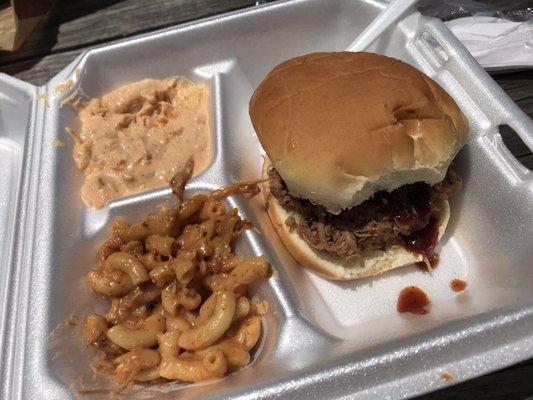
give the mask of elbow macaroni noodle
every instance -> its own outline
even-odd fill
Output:
[[[256,303],[247,298],[247,286],[256,280],[267,276],[270,268],[265,256],[242,260],[232,252],[231,241],[253,225],[249,222],[240,218],[236,209],[227,210],[221,199],[231,194],[240,193],[252,196],[258,193],[257,183],[234,185],[217,190],[210,195],[200,194],[182,202],[178,207],[149,216],[139,223],[130,225],[121,220],[113,222],[111,237],[101,247],[97,255],[98,267],[87,274],[86,281],[89,288],[95,293],[106,296],[112,301],[109,311],[103,316],[94,313],[87,316],[83,328],[83,342],[101,349],[109,367],[105,369],[124,385],[132,381],[153,381],[161,378],[192,382],[219,378],[250,363],[250,352],[257,342],[261,332],[261,316],[267,309],[266,303]]]

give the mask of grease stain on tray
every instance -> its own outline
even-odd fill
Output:
[[[461,292],[465,290],[467,286],[467,282],[465,280],[459,279],[455,278],[457,279],[453,279],[450,283],[450,288],[455,292]]]

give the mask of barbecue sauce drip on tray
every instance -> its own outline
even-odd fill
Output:
[[[410,286],[405,288],[400,292],[397,304],[397,311],[400,313],[410,312],[411,313],[420,315],[429,313],[426,307],[430,304],[430,300],[427,294],[421,289],[414,286]]]

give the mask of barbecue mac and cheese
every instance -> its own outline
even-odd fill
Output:
[[[142,222],[131,225],[121,220],[113,222],[110,238],[102,245],[97,254],[98,266],[87,274],[86,283],[93,292],[108,297],[112,303],[105,316],[94,313],[87,316],[83,328],[83,340],[85,344],[97,347],[102,353],[95,365],[98,370],[109,373],[124,385],[132,381],[151,381],[159,378],[195,382],[221,377],[226,373],[240,369],[250,363],[250,351],[257,344],[261,331],[261,315],[267,311],[267,302],[257,303],[247,297],[247,286],[256,280],[268,276],[270,266],[264,256],[243,260],[232,252],[231,241],[253,225],[241,218],[236,208],[228,210],[222,201],[224,197],[236,193],[254,196],[259,190],[256,182],[229,186],[209,194],[200,194],[180,202],[179,206],[147,217]],[[184,174],[178,175],[171,182],[174,193],[183,200],[183,186],[192,172],[192,164]]]

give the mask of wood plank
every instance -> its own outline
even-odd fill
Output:
[[[513,129],[508,126],[503,125],[499,127],[500,134],[504,143],[514,156],[519,158],[527,155],[532,153],[530,149],[526,146],[519,136],[517,135]]]
[[[529,154],[529,155],[522,157],[521,157],[518,159],[522,164],[528,168],[533,171],[533,154]],[[533,376],[533,365],[532,367],[531,376]]]
[[[533,394],[533,359],[494,373],[476,378],[472,380],[460,383],[454,386],[442,389],[432,393],[415,398],[417,400],[470,400],[474,399],[495,400],[503,399],[507,400],[524,399],[529,395]]]
[[[533,70],[520,71],[503,73],[491,73],[493,78],[504,90],[519,107],[531,118],[533,118]],[[519,159],[532,153],[531,151],[523,142],[513,130],[508,127],[500,127],[500,133],[504,142],[514,156],[515,155]],[[528,168],[533,169],[530,163]]]
[[[93,48],[98,47],[98,45],[83,48],[45,56],[28,60],[21,61],[11,64],[0,66],[0,71],[32,84],[39,86],[46,84],[47,82],[71,62],[80,54],[84,51]]]
[[[148,1],[130,0],[119,1],[115,0],[60,0],[56,6],[53,13],[43,26],[32,34],[16,53],[0,52],[0,65],[28,59],[38,56],[47,55],[105,42],[174,25],[180,23],[254,5],[256,0],[198,0],[194,1],[186,0],[152,0]]]
[[[495,80],[518,105],[528,115],[533,116],[533,69],[531,70],[520,71],[500,74],[492,74],[492,76]]]

